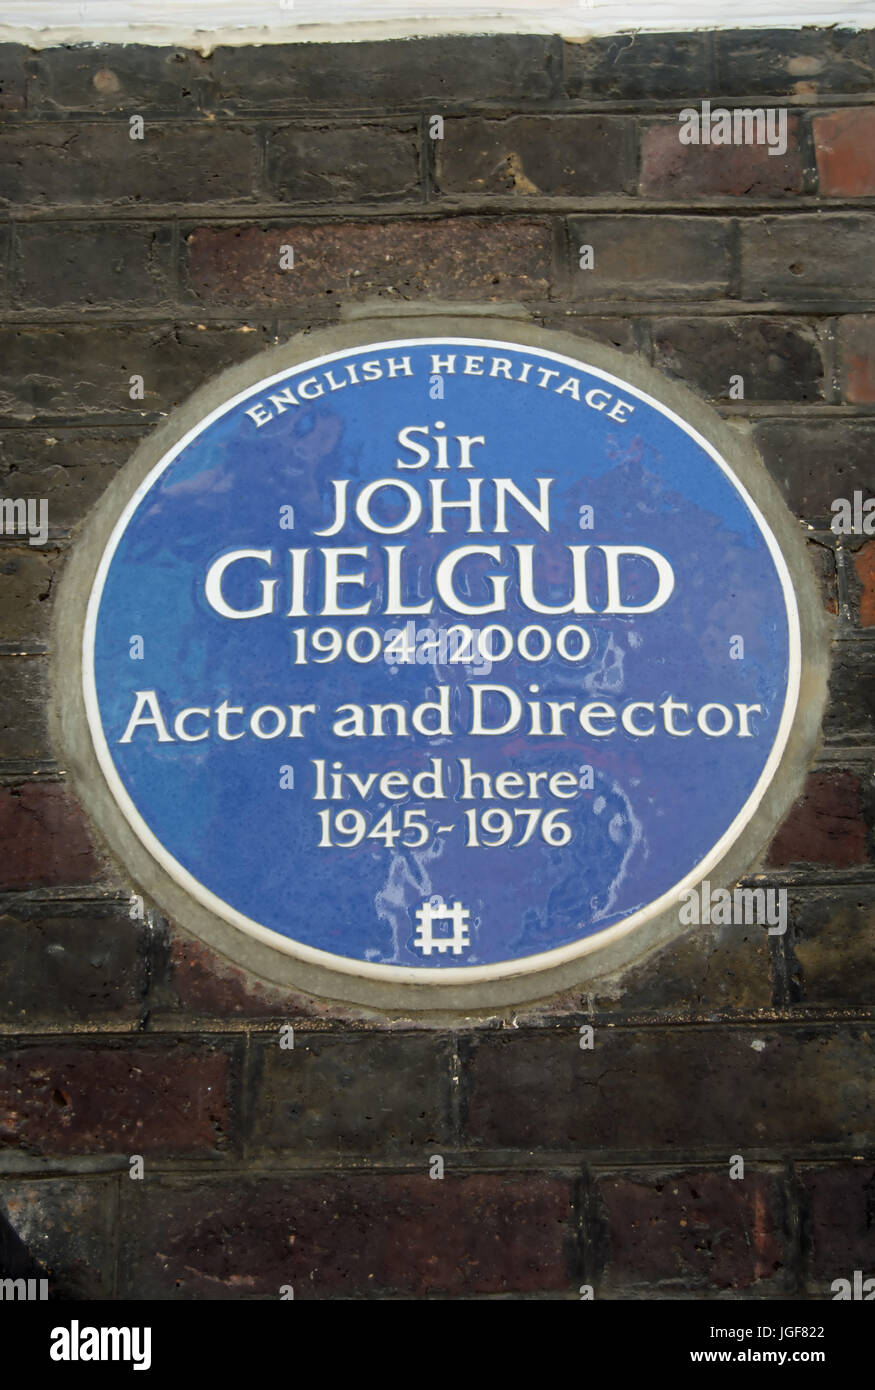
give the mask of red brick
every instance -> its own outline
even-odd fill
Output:
[[[574,1291],[568,1264],[573,1219],[570,1182],[538,1174],[453,1174],[450,1160],[443,1180],[429,1179],[425,1154],[421,1175],[338,1175],[315,1178],[124,1184],[122,1288],[136,1298],[237,1299],[244,1295],[278,1297],[281,1286],[291,1284],[296,1299],[400,1293],[409,1297]]]
[[[829,114],[815,116],[812,122],[819,179],[820,192],[827,196],[863,196],[875,194],[875,108],[848,108]]]
[[[98,878],[99,868],[83,815],[75,800],[64,786],[56,783],[25,783],[0,789],[0,889],[12,889],[86,883]]]
[[[231,302],[285,304],[336,295],[343,300],[381,293],[397,293],[402,296],[430,294],[447,299],[479,297],[487,300],[546,297],[550,287],[551,239],[548,223],[534,220],[455,218],[438,221],[378,222],[260,227],[197,227],[188,237],[191,286],[199,298],[222,304]],[[280,247],[290,244],[294,250],[294,269],[280,270]]]
[[[645,129],[642,138],[640,191],[645,196],[669,199],[716,195],[761,197],[801,193],[803,186],[803,171],[798,139],[798,119],[788,120],[786,153],[772,156],[767,145],[686,145],[679,141],[679,122],[660,123]]]
[[[858,603],[859,622],[862,627],[875,627],[875,541],[868,541],[854,553],[854,563],[856,574],[860,587],[860,593]]]
[[[677,1176],[653,1174],[602,1178],[599,1188],[610,1231],[610,1254],[605,1278],[608,1288],[661,1286],[666,1289],[743,1289],[779,1278],[784,1266],[783,1207],[781,1185],[774,1175],[748,1171],[742,1179],[730,1179],[728,1163],[723,1171],[709,1170]]]
[[[36,1154],[110,1153],[139,1154],[197,1152],[206,1156],[225,1142],[229,1126],[227,1090],[227,1058],[223,1052],[205,1047],[170,1046],[115,1049],[61,1045],[23,1048],[0,1056],[0,1147]]]
[[[838,336],[842,373],[842,390],[845,401],[852,404],[875,404],[875,315],[848,315],[839,319]]]
[[[305,1009],[301,1001],[231,965],[220,956],[198,941],[171,928],[169,939],[162,937],[160,953],[162,963],[156,970],[150,1001],[154,1018],[168,1016],[172,1025],[177,1023],[181,1013],[225,1019],[232,1017],[276,1017],[294,1022],[303,1012],[312,1013],[313,1009]]]
[[[800,1178],[805,1198],[805,1211],[811,1273],[826,1283],[836,1278],[851,1278],[858,1268],[865,1276],[875,1276],[875,1170],[870,1162],[813,1168],[801,1171]]]
[[[795,863],[806,862],[839,868],[865,863],[867,858],[866,843],[866,823],[864,819],[860,781],[856,774],[849,771],[812,773],[808,778],[804,794],[797,802],[775,836],[768,852],[768,864],[775,868]]]

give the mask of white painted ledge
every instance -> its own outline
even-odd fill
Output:
[[[826,0],[613,0],[541,0],[468,1],[450,0],[117,0],[0,0],[0,41],[23,42],[35,48],[68,43],[117,42],[189,46],[205,52],[218,45],[342,41],[456,34],[495,33],[560,34],[572,40],[635,30],[668,31],[717,28],[798,27],[813,25],[865,28],[875,25],[875,0],[841,0],[832,8]]]

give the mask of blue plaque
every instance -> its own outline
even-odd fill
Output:
[[[288,365],[223,399],[159,457],[118,516],[92,583],[82,644],[85,712],[101,772],[129,827],[166,876],[212,916],[301,961],[376,980],[445,983],[517,976],[571,961],[662,913],[719,864],[757,810],[780,762],[796,712],[801,670],[799,615],[787,563],[760,506],[719,449],[674,410],[624,378],[582,359],[516,340],[423,334],[355,345]]]

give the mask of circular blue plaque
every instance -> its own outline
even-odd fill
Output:
[[[82,645],[86,718],[102,773],[130,828],[169,877],[216,917],[299,959],[377,980],[483,981],[567,962],[662,912],[720,861],[755,813],[780,761],[792,723],[800,684],[800,623],[787,565],[763,514],[724,457],[673,410],[618,376],[539,346],[445,335],[372,342],[323,355],[258,381],[208,413],[152,467],[118,519],[93,581]]]

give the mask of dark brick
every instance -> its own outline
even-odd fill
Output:
[[[682,934],[673,942],[624,974],[614,996],[596,990],[594,1003],[597,1013],[655,1013],[673,1016],[738,1012],[768,1007],[773,1001],[767,932],[761,927],[741,924],[730,926],[702,925]]]
[[[491,35],[348,43],[271,44],[263,46],[216,47],[208,61],[212,78],[211,102],[225,109],[303,110],[363,107],[379,110],[433,104],[435,114],[462,103],[510,100],[516,106],[550,97],[559,56],[557,40],[533,36]]]
[[[12,907],[0,919],[0,1028],[34,1031],[39,1027],[62,1027],[92,1019],[115,1028],[135,1027],[146,986],[146,928],[116,904],[85,906],[72,916],[70,906],[62,906],[55,912],[43,905],[25,916],[22,909]]]
[[[8,223],[2,223],[0,227],[0,298],[4,302],[8,299],[9,289],[9,278],[8,273],[9,251],[11,236],[11,229]]]
[[[765,1024],[754,1027],[596,1027],[594,1050],[581,1050],[576,1028],[547,1035],[529,1030],[478,1038],[468,1067],[466,1135],[470,1144],[488,1149],[521,1147],[622,1157],[715,1155],[809,1145],[822,1149],[864,1145],[871,1128],[868,1034],[836,1025],[773,1029]]]
[[[624,352],[639,352],[635,320],[628,318],[611,318],[591,317],[569,309],[558,310],[535,314],[536,319],[543,327],[580,336],[584,339],[592,338],[599,342],[614,346]]]
[[[130,140],[128,123],[71,124],[57,122],[22,125],[6,130],[0,152],[0,202],[41,206],[158,203],[188,203],[225,202],[252,199],[257,147],[252,132],[213,125],[178,127],[163,125],[148,126],[143,141]]]
[[[122,464],[132,455],[143,436],[141,430],[115,431],[106,430],[84,431],[62,430],[56,435],[47,435],[44,431],[8,429],[0,432],[0,495],[7,497],[25,497],[46,498],[50,529],[66,530],[78,526],[103,494]],[[77,373],[83,365],[77,361]]]
[[[51,307],[66,305],[97,306],[161,303],[171,295],[171,237],[169,229],[118,223],[81,225],[74,223],[48,224],[34,223],[19,227],[16,299],[26,306]]]
[[[803,192],[803,163],[799,145],[799,121],[792,116],[788,122],[786,153],[774,156],[766,144],[712,145],[686,145],[679,141],[679,121],[655,124],[644,130],[642,136],[640,190],[643,195],[663,199],[672,199],[720,196],[778,197]]]
[[[25,105],[26,83],[23,62],[28,50],[17,44],[0,44],[0,112],[21,110]]]
[[[673,319],[656,320],[653,325],[655,364],[670,374],[696,386],[714,400],[729,401],[731,376],[743,376],[744,399],[758,401],[810,401],[823,399],[824,365],[815,327],[800,320],[751,316],[727,318]]]
[[[162,920],[153,930],[153,971],[150,989],[150,1014],[154,1026],[166,1022],[169,1027],[177,1026],[182,1015],[227,1019],[272,1017],[295,1023],[299,1017],[326,1011],[329,1005],[308,1008],[301,999],[246,974],[200,943]]]
[[[765,420],[756,424],[754,432],[757,445],[792,511],[803,520],[824,522],[828,528],[833,516],[831,505],[834,499],[842,497],[852,500],[854,489],[862,489],[867,496],[875,494],[875,421],[847,420],[818,421],[798,420]]]
[[[826,28],[807,27],[800,29],[760,29],[717,32],[714,37],[717,65],[717,91],[723,95],[760,94],[778,96],[866,91],[871,88],[873,75],[868,33]]]
[[[444,1180],[429,1180],[426,1159],[421,1175],[342,1174],[294,1179],[125,1183],[120,1284],[126,1296],[140,1298],[229,1299],[278,1296],[282,1286],[292,1285],[295,1299],[392,1295],[417,1298],[443,1294],[454,1297],[505,1293],[574,1292],[568,1262],[572,1217],[570,1183],[541,1173],[456,1175],[449,1162]]]
[[[590,196],[634,191],[634,168],[629,156],[631,149],[627,136],[627,122],[619,118],[588,115],[561,116],[515,116],[502,120],[471,118],[447,120],[443,139],[435,141],[436,181],[440,193],[483,194]]]
[[[741,296],[752,301],[764,299],[818,300],[871,298],[875,292],[875,258],[870,255],[875,228],[875,216],[868,214],[808,214],[745,220],[741,226]]]
[[[278,1035],[258,1049],[258,1078],[253,1101],[253,1144],[260,1149],[290,1149],[301,1155],[317,1152],[391,1153],[425,1161],[430,1152],[452,1143],[450,1112],[452,1049],[449,1041],[434,1035],[346,1035],[339,1037],[296,1032],[294,1050],[280,1050]]]
[[[854,596],[860,627],[875,627],[875,541],[867,541],[853,552],[854,572],[857,583],[857,592]]]
[[[574,99],[611,98],[629,100],[665,99],[673,96],[699,98],[702,93],[714,90],[713,66],[710,55],[710,37],[705,33],[637,33],[567,42],[564,49],[565,83],[568,96]]]
[[[230,1125],[228,1090],[228,1059],[223,1051],[205,1045],[167,1044],[117,1048],[59,1044],[0,1052],[0,1147],[34,1154],[117,1153],[123,1155],[195,1152],[206,1158],[227,1144]]]
[[[794,998],[805,1005],[816,1005],[836,1009],[871,1005],[875,996],[875,909],[867,889],[851,889],[809,890],[790,895],[788,916],[790,925],[788,944],[792,973]]]
[[[813,539],[807,538],[806,549],[814,571],[825,610],[832,615],[838,614],[838,598],[836,556],[832,546]]]
[[[572,294],[576,299],[711,299],[725,296],[729,286],[729,222],[715,218],[660,216],[616,216],[595,214],[570,221]],[[579,270],[579,246],[590,245],[594,248],[594,269]]]
[[[875,109],[864,107],[847,109],[812,118],[820,192],[825,196],[870,196],[875,194]]]
[[[292,126],[274,130],[269,136],[267,151],[267,180],[273,196],[281,201],[351,203],[380,197],[397,199],[420,196],[420,160],[418,127],[413,123],[362,123],[358,121],[320,126]]]
[[[866,863],[866,846],[867,828],[863,810],[861,783],[858,776],[849,771],[811,773],[807,780],[804,795],[798,800],[773,839],[767,855],[767,863],[773,867],[781,867],[794,863],[809,863],[838,868]]]
[[[64,785],[45,782],[0,787],[0,889],[17,889],[88,883],[98,878],[99,868],[81,810]]]
[[[850,404],[875,404],[875,315],[846,315],[839,319],[837,333],[841,364],[842,398]]]
[[[858,743],[868,744],[875,743],[875,648],[867,643],[857,645],[845,642],[836,644],[831,671],[828,702],[823,721],[823,734],[826,742],[833,745],[852,746]]]
[[[870,1161],[802,1169],[799,1176],[804,1198],[803,1224],[809,1271],[815,1282],[815,1290],[826,1294],[832,1281],[839,1278],[852,1280],[855,1270],[861,1271],[863,1278],[875,1276],[875,1172]]]
[[[44,658],[33,657],[24,659],[0,657],[0,758],[52,757],[47,726],[48,676],[47,663]]]
[[[208,70],[207,61],[198,54],[187,50],[130,43],[48,48],[27,56],[31,74],[28,103],[35,109],[70,111],[122,111],[127,115],[142,114],[149,111],[195,111],[198,106],[199,89]]]
[[[728,1156],[724,1171],[707,1170],[679,1175],[644,1173],[603,1177],[597,1187],[610,1233],[608,1268],[599,1291],[638,1290],[644,1293],[655,1291],[746,1290],[756,1286],[758,1294],[771,1285],[781,1292],[785,1285],[785,1220],[783,1192],[777,1175],[747,1170],[743,1179],[730,1179]]]
[[[42,1178],[37,1180],[5,1178],[0,1181],[0,1207],[5,1207],[11,1225],[34,1257],[40,1261],[49,1278],[49,1297],[62,1300],[102,1300],[112,1297],[114,1255],[112,1182],[105,1179]]]
[[[241,361],[269,344],[269,331],[262,325],[145,324],[133,323],[124,326],[104,324],[13,327],[0,328],[0,401],[9,420],[25,421],[79,416],[116,421],[146,419],[164,414],[225,366]],[[144,400],[130,399],[130,377],[135,374],[144,377]],[[89,452],[87,467],[91,470],[91,459],[100,460],[105,451],[95,448]],[[87,488],[93,485],[93,472],[87,481]]]
[[[62,567],[62,558],[57,550],[46,547],[28,547],[26,540],[20,548],[4,547],[0,552],[0,642],[28,640],[47,640],[51,609],[50,595]]]
[[[341,301],[382,293],[399,293],[404,297],[430,294],[440,298],[526,299],[545,297],[550,287],[550,232],[546,222],[530,220],[456,218],[433,222],[354,223],[276,227],[200,227],[188,236],[191,286],[200,299],[218,303],[289,303],[334,296]],[[294,247],[294,269],[280,270],[280,248],[286,244]]]

